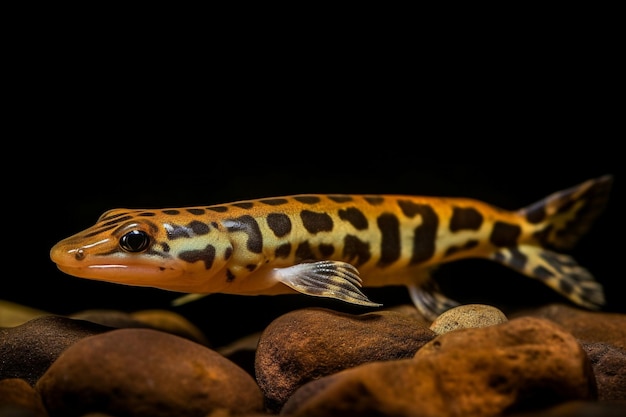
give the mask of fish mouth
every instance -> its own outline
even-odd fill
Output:
[[[106,263],[108,264],[94,264],[82,266],[57,264],[57,268],[63,272],[69,275],[81,278],[140,286],[147,286],[158,287],[160,282],[166,282],[182,275],[182,271],[167,267],[151,265],[115,264]]]

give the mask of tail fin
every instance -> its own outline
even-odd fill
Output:
[[[554,193],[539,201],[518,211],[518,213],[526,218],[529,223],[534,224],[546,223],[546,227],[536,236],[542,246],[560,250],[571,249],[579,239],[583,235],[589,230],[592,224],[603,210],[608,200],[613,181],[613,177],[609,174],[598,178],[588,180],[576,186]]]
[[[518,211],[530,224],[536,225],[538,231],[534,235],[535,240],[512,247],[505,247],[493,253],[490,258],[528,276],[539,280],[579,305],[592,309],[597,309],[606,302],[601,284],[595,281],[591,273],[581,266],[570,256],[555,252],[572,248],[581,236],[588,231],[592,224],[602,211],[607,203],[613,179],[609,174],[582,183],[571,188],[554,193],[539,201]]]

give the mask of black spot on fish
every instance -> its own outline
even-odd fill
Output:
[[[527,259],[528,259],[526,255],[518,250],[516,247],[510,249],[511,259],[507,262],[512,268],[518,271],[523,271],[526,265]]]
[[[297,248],[295,253],[296,261],[299,262],[304,261],[315,260],[315,256],[308,241],[303,241],[305,242],[300,243]]]
[[[156,216],[156,213],[152,212],[141,212],[143,213],[139,213],[138,216],[145,217],[151,217]]]
[[[308,232],[312,234],[315,234],[319,232],[330,231],[333,229],[333,221],[331,217],[326,213],[315,212],[307,210],[302,210],[300,213],[301,220],[302,218],[303,225]]]
[[[226,272],[226,281],[228,282],[232,282],[234,281],[236,277],[235,276],[230,269],[227,269]]]
[[[566,280],[562,279],[558,281],[558,284],[559,288],[563,294],[572,294],[574,291],[574,285],[568,281]]]
[[[361,240],[357,237],[352,235],[346,235],[344,239],[343,255],[342,255],[344,259],[351,263],[355,260],[354,265],[358,267],[359,266],[367,262],[371,258],[371,254],[370,247],[369,243]]]
[[[407,200],[398,200],[397,203],[401,209],[404,215],[410,218],[415,217],[422,209],[425,205],[415,203],[411,201]]]
[[[193,220],[195,221],[190,222],[188,226],[193,232],[194,234],[199,235],[203,235],[209,233],[210,229],[208,225],[202,222]]]
[[[208,210],[210,210],[215,212],[222,213],[228,211],[228,207],[226,206],[210,206],[205,208]]]
[[[331,256],[334,252],[335,250],[333,245],[331,244],[321,244],[317,247],[319,251],[322,256],[327,258]]]
[[[451,232],[455,232],[461,230],[479,230],[483,222],[483,216],[477,209],[470,207],[458,207],[454,206],[449,226]]]
[[[258,224],[252,216],[248,215],[244,215],[237,218],[229,219],[230,224],[227,229],[231,232],[242,232],[246,233],[248,237],[246,245],[248,250],[254,253],[261,253],[263,246],[263,238]]]
[[[382,204],[384,202],[384,198],[381,196],[364,196],[365,201],[371,205],[375,206],[378,205]]]
[[[340,209],[338,212],[339,217],[343,220],[348,221],[355,229],[360,230],[364,230],[368,228],[368,222],[366,217],[363,212],[358,209],[354,207],[350,207],[345,209]]]
[[[537,278],[541,280],[546,280],[550,278],[554,277],[554,275],[551,271],[546,268],[542,266],[538,266],[533,269],[532,274],[535,278]]]
[[[244,209],[248,209],[252,208],[254,204],[251,202],[239,202],[237,203],[233,203],[232,206],[238,207]]]
[[[163,215],[164,214],[171,215],[179,215],[180,213],[180,211],[176,209],[164,209],[166,210],[162,210]]]
[[[521,227],[518,225],[500,221],[495,221],[492,232],[489,239],[491,243],[498,247],[515,246],[518,238],[521,234]]]
[[[423,204],[417,204],[411,201],[405,200],[399,200],[398,204],[405,215],[412,218],[419,214],[423,222],[415,228],[413,238],[413,249],[410,264],[416,264],[430,259],[435,254],[435,245],[437,230],[439,224],[439,220],[437,214],[431,206]]]
[[[281,245],[275,250],[275,256],[278,258],[286,258],[290,255],[291,251],[291,244],[289,243],[285,243]]]
[[[195,215],[203,215],[205,212],[205,210],[201,208],[191,208],[187,209],[188,212]]]
[[[205,269],[210,269],[214,261],[215,257],[216,251],[215,247],[211,245],[207,245],[204,249],[200,250],[195,250],[183,251],[177,256],[182,260],[189,263],[194,263],[199,261],[204,262]]]
[[[119,217],[108,221],[103,223],[100,223],[99,226],[104,227],[112,225],[116,225],[120,223],[121,222],[132,219],[132,216],[128,216]]]
[[[525,214],[527,221],[532,224],[537,224],[541,222],[545,219],[547,214],[545,208],[546,210],[545,202],[542,201],[538,203],[528,207]]]
[[[271,199],[264,199],[260,200],[261,203],[272,206],[277,206],[286,204],[290,201],[284,198],[273,198]]]
[[[280,213],[271,213],[267,215],[267,222],[268,226],[273,232],[277,237],[282,237],[286,235],[291,232],[292,225],[290,218],[286,214]]]
[[[98,220],[98,222],[106,221],[114,219],[119,217],[128,215],[130,213],[126,212],[121,212],[114,214],[113,215],[111,210],[102,214]]]
[[[351,196],[347,195],[328,195],[328,198],[332,201],[339,203],[343,203],[352,201],[353,199]]]
[[[377,225],[381,232],[381,239],[380,248],[381,256],[377,264],[379,266],[384,267],[395,262],[399,259],[401,254],[400,231],[400,224],[398,218],[394,215],[390,213],[382,213],[377,219]]]

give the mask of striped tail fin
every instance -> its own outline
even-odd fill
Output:
[[[588,180],[576,186],[554,193],[535,203],[521,209],[517,213],[529,223],[535,226],[537,231],[532,237],[516,246],[502,248],[491,255],[491,259],[501,263],[527,276],[540,280],[578,305],[591,309],[599,309],[605,302],[603,289],[588,270],[579,265],[571,256],[557,252],[571,249],[582,235],[586,233],[603,210],[607,203],[613,180],[611,174]]]
[[[525,217],[530,224],[546,224],[542,231],[537,237],[542,246],[560,250],[567,250],[572,248],[582,235],[586,233],[604,209],[608,200],[614,177],[610,175],[606,175],[598,178],[588,180],[576,186],[554,193],[539,201],[518,211],[520,215]]]

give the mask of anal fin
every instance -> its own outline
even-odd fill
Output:
[[[326,260],[299,264],[283,268],[277,268],[273,270],[273,277],[294,290],[307,295],[332,298],[359,305],[371,307],[378,307],[382,305],[372,302],[363,294],[359,288],[362,282],[357,269],[352,265],[346,262]]]
[[[596,281],[590,272],[581,266],[569,255],[554,252],[538,246],[528,245],[518,245],[520,246],[503,248],[491,255],[491,259],[511,268],[525,275],[539,280],[578,305],[594,310],[599,309],[605,302],[605,298],[602,285]]]
[[[415,284],[407,285],[410,297],[414,305],[423,316],[431,321],[436,319],[439,315],[448,310],[459,305],[457,301],[451,299],[442,294],[436,282],[429,277],[427,280],[419,285]]]

